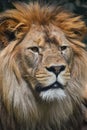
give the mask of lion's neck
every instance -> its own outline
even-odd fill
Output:
[[[80,129],[78,125],[80,121],[81,117],[81,112],[79,108],[79,103],[78,106],[74,106],[74,104],[72,104],[70,99],[67,99],[67,103],[66,100],[64,100],[62,102],[58,102],[58,101],[48,103],[40,101],[41,102],[35,102],[34,106],[32,103],[33,110],[28,111],[28,114],[25,110],[25,113],[21,113],[23,112],[22,109],[23,105],[19,111],[14,110],[17,108],[14,108],[13,113],[13,115],[9,113],[8,115],[6,112],[6,120],[7,120],[7,116],[11,122],[7,122],[9,123],[7,127],[8,129],[17,130],[75,130]],[[1,109],[1,112],[4,116],[5,118],[5,114],[4,110]],[[5,119],[3,123],[5,123],[4,126],[6,126],[6,122]],[[13,125],[14,123],[14,128],[11,127],[11,123]],[[26,110],[29,109],[29,106],[27,106]],[[35,107],[34,107],[36,104],[37,108],[37,111]],[[77,125],[75,125],[73,124],[77,123]],[[70,127],[73,126],[73,129]],[[75,115],[74,113],[75,110]],[[5,130],[7,129],[2,129]],[[19,118],[20,116],[20,120]],[[18,117],[18,121],[17,119]],[[71,125],[72,123],[73,125]],[[67,127],[64,127],[65,126]]]
[[[46,102],[36,98],[33,93],[29,90],[29,88],[26,84],[22,84],[25,86],[21,86],[21,92],[23,93],[20,93],[20,87],[17,88],[17,94],[16,96],[14,92],[14,96],[12,102],[10,102],[8,101],[12,98],[8,95],[8,98],[5,100],[7,104],[8,102],[8,114],[6,110],[6,119],[3,121],[2,121],[4,125],[2,126],[8,125],[8,129],[11,129],[11,125],[13,122],[14,126],[14,129],[12,127],[12,130],[76,130],[78,129],[80,130],[78,125],[80,121],[81,117],[80,106],[79,108],[80,103],[78,100],[77,94],[75,94],[76,96],[69,95],[70,91],[78,93],[70,88],[72,87],[74,90],[74,86],[75,88],[77,84],[76,85],[74,81],[74,84],[71,86],[71,85],[66,88],[68,93],[67,94],[66,98],[65,98],[62,100],[50,102]],[[0,114],[1,112],[5,116],[4,108],[3,110],[2,108]],[[7,117],[11,119],[9,119],[8,120],[12,121],[8,124],[7,123]],[[73,124],[73,129],[70,126],[70,124]],[[74,125],[77,121],[77,125],[75,127]],[[66,124],[64,125],[63,124],[64,122]],[[66,126],[65,129],[63,126]],[[74,112],[75,110],[75,114],[74,116]],[[6,129],[2,129],[5,130],[7,130]],[[70,84],[72,84],[71,82]],[[69,91],[68,89],[69,87]],[[26,96],[25,94],[26,92]],[[62,122],[62,125],[61,123]]]
[[[66,102],[66,99],[61,101],[49,102],[51,103],[41,102],[41,100],[38,104],[37,102],[38,107],[37,105],[38,109],[37,107],[38,112],[38,116],[36,120],[34,120],[35,128],[31,129],[34,130],[72,130],[71,126],[70,125],[72,122],[73,126],[73,130],[77,130],[78,129],[80,130],[80,126],[78,126],[79,123],[81,119],[80,117],[81,115],[81,111],[78,103],[77,107],[76,105],[75,107],[71,100],[69,97]],[[77,111],[77,114],[74,115],[73,113],[74,113],[75,110],[75,114]],[[73,125],[77,122],[77,125],[75,126]],[[65,126],[67,127],[64,127]],[[77,121],[78,120],[78,122]]]

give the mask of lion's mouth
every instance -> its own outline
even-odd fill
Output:
[[[35,88],[37,92],[48,91],[46,90],[53,89],[58,89],[59,88],[64,89],[64,86],[58,82],[56,82],[48,86],[44,87],[43,88],[41,84],[38,84]]]

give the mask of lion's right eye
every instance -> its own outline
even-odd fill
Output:
[[[35,46],[34,47],[30,47],[27,49],[33,50],[31,51],[35,52],[39,53],[39,48]]]

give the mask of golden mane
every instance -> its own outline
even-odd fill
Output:
[[[40,6],[40,4],[36,3],[31,3],[28,5],[24,3],[14,3],[14,5],[16,9],[10,10],[8,10],[0,15],[0,30],[3,32],[8,32],[7,34],[7,36],[9,32],[8,31],[14,32],[17,31],[19,32],[19,34],[18,38],[20,38],[20,35],[22,35],[28,31],[32,24],[43,25],[49,25],[47,24],[51,23],[56,26],[60,28],[61,28],[68,38],[78,39],[78,40],[82,39],[86,31],[86,29],[85,25],[83,21],[81,21],[81,17],[79,16],[75,16],[72,14],[64,10],[60,7],[50,6],[52,5],[48,6],[49,5]],[[5,46],[7,45],[6,38],[2,38],[4,37],[3,35],[5,34],[1,33],[1,42],[2,40],[5,44]],[[4,26],[1,25],[4,24]],[[82,46],[84,46],[83,44]],[[16,34],[17,36],[17,33]]]
[[[14,3],[15,9],[5,11],[5,12],[0,14],[0,50],[1,48],[0,57],[0,114],[1,112],[0,121],[0,130],[57,130],[76,130],[81,128],[82,118],[82,114],[81,105],[82,97],[81,92],[85,90],[83,88],[87,86],[87,57],[86,46],[81,41],[84,36],[86,31],[86,27],[84,23],[79,16],[75,16],[72,14],[64,10],[60,7],[56,7],[51,5],[45,5],[43,6],[37,3],[32,3],[28,4],[22,3]],[[26,64],[22,53],[19,53],[23,46],[25,42],[21,44],[30,30],[33,25],[47,27],[47,25],[49,29],[51,23],[53,25],[62,31],[59,32],[63,32],[71,47],[73,52],[72,51],[73,58],[71,58],[72,65],[70,73],[71,78],[66,88],[67,94],[66,98],[64,100],[60,101],[51,102],[47,103],[47,102],[41,100],[34,92],[32,88],[32,84],[29,81],[34,79],[33,75],[28,75],[30,80],[28,81],[23,74],[28,74]]]

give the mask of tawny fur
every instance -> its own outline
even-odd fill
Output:
[[[34,4],[30,3],[29,5],[22,3],[18,3],[14,4],[16,9],[6,11],[0,15],[0,39],[1,43],[0,62],[0,130],[81,130],[82,118],[81,102],[82,100],[82,91],[87,84],[87,53],[85,50],[85,45],[81,41],[84,35],[86,28],[84,23],[80,17],[75,17],[74,15],[62,10],[61,8],[53,6],[46,6],[48,5],[41,6],[37,3]],[[26,36],[30,31],[30,30],[35,30],[35,28],[41,28],[39,27],[45,28],[46,25],[46,31],[50,32],[51,27],[53,26],[57,28],[61,29],[69,43],[69,44],[73,51],[73,55],[70,60],[71,65],[70,66],[70,73],[71,77],[66,87],[67,98],[61,100],[57,100],[50,102],[42,101],[34,91],[32,85],[35,80],[32,72],[28,76],[28,82],[27,79],[28,69],[25,61],[23,56],[20,52],[23,48],[25,44],[23,42],[24,38],[27,43],[28,39],[27,40]],[[33,57],[32,60],[29,64],[33,61]],[[33,29],[32,28],[33,25]]]

